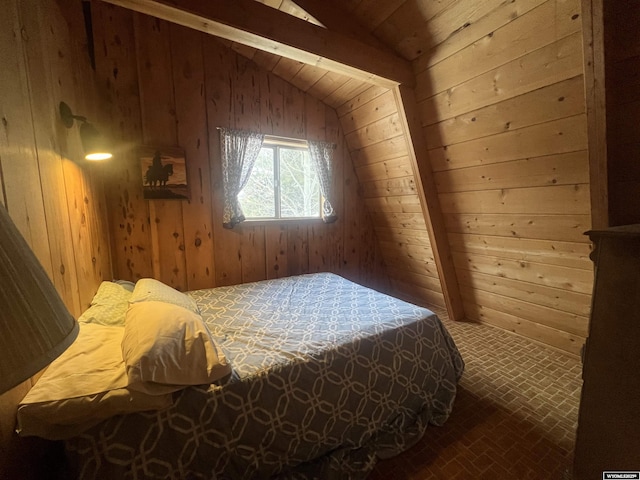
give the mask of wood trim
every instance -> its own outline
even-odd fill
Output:
[[[102,0],[109,3],[162,19],[307,64],[321,66],[330,71],[376,84],[392,87],[398,84],[414,85],[415,79],[410,63],[400,57],[339,33],[333,32],[251,0],[217,0],[213,2],[200,2],[196,0],[183,0],[180,7],[173,6],[166,0]]]
[[[420,119],[413,89],[401,84],[393,90],[400,120],[406,133],[408,151],[414,174],[416,190],[419,196],[424,218],[427,228],[434,257],[441,283],[444,299],[449,317],[454,320],[464,320],[465,314],[462,299],[454,265],[450,250],[442,212],[432,172],[426,144],[424,140]]]
[[[598,229],[609,227],[608,199],[607,144],[605,73],[603,9],[603,0],[582,0],[585,97],[587,114],[591,208],[591,228]]]

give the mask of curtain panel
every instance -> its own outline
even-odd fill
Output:
[[[326,142],[309,140],[308,143],[310,155],[319,179],[321,193],[324,198],[322,216],[323,223],[331,223],[337,221],[337,214],[332,206],[333,196],[332,180],[333,178],[333,156],[335,144]]]
[[[223,227],[232,228],[239,223],[246,220],[238,200],[238,195],[248,182],[250,175],[263,143],[264,135],[259,133],[220,128],[221,156],[224,203],[223,218]]]

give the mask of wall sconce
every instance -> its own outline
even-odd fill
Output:
[[[85,159],[94,161],[99,160],[105,160],[113,157],[108,146],[107,146],[104,138],[92,124],[87,121],[86,117],[75,115],[72,113],[71,109],[65,102],[61,102],[59,106],[60,114],[64,125],[68,128],[72,128],[75,119],[80,122],[80,134],[81,140],[85,154]]]

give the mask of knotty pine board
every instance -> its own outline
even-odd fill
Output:
[[[473,301],[465,301],[464,306],[468,320],[480,322],[499,327],[543,344],[547,346],[553,347],[578,357],[585,340],[584,336],[572,334],[565,331],[546,326],[538,323],[525,320],[518,316],[483,305]]]
[[[153,277],[151,242],[148,202],[142,198],[142,176],[134,147],[143,143],[141,121],[140,101],[133,17],[131,13],[117,7],[101,3],[92,7],[92,13],[96,50],[96,74],[105,88],[107,100],[105,105],[109,122],[109,133],[114,142],[127,147],[120,149],[115,157],[117,168],[104,168],[109,219],[109,226],[114,273],[119,278],[135,281],[141,278]]]
[[[465,285],[475,291],[483,291],[517,299],[528,302],[535,305],[548,307],[554,310],[571,313],[588,319],[590,312],[590,295],[577,292],[572,292],[539,284],[530,283],[483,273],[478,271],[461,269],[458,273],[458,279],[461,285]]]
[[[569,117],[498,134],[438,148],[429,150],[433,170],[436,171],[502,162],[533,157],[541,157],[554,154],[586,150],[587,146],[586,115],[581,114]]]
[[[590,214],[578,214],[546,215],[538,213],[530,214],[503,214],[451,213],[444,216],[448,233],[470,233],[484,235],[493,235],[507,237],[552,240],[589,243],[587,238],[584,234],[590,227]]]
[[[428,51],[413,61],[414,71],[418,73],[462,50],[490,33],[499,29],[515,19],[526,14],[533,9],[543,4],[546,0],[519,0],[515,2],[503,2],[499,0],[491,0],[480,2],[474,2],[472,9],[467,2],[456,2],[429,22],[429,35],[427,47]]]
[[[184,148],[188,166],[187,172],[190,192],[190,200],[182,203],[185,265],[186,271],[186,289],[191,290],[206,288],[215,282],[215,264],[212,223],[213,219],[211,190],[210,185],[210,163],[208,157],[209,152],[202,43],[202,36],[195,31],[175,25],[170,25],[173,83],[176,100],[176,117],[181,120],[177,123],[177,143]]]
[[[405,177],[413,174],[410,164],[408,156],[405,155],[394,158],[373,163],[364,163],[357,168],[357,173],[362,182],[379,180],[380,179],[391,179]]]
[[[506,258],[552,265],[564,266],[589,271],[593,270],[592,262],[589,257],[591,251],[589,243],[583,243],[500,236],[453,233],[448,233],[449,241],[452,250],[464,253]]]
[[[570,79],[519,95],[440,122],[425,126],[424,131],[429,149],[433,149],[445,145],[451,145],[483,137],[494,135],[576,115],[585,113],[584,88],[584,79],[581,74]]]
[[[588,153],[585,149],[577,152],[562,153],[486,165],[476,166],[460,169],[440,171],[433,174],[439,193],[504,189],[523,187],[536,187],[558,185],[587,184],[589,180],[588,171]]]
[[[234,125],[234,104],[232,100],[232,77],[236,67],[236,55],[229,48],[224,48],[211,37],[203,37],[203,49],[205,72],[205,82],[207,117],[207,128],[209,139],[209,159],[212,152],[220,151],[220,140],[219,131],[214,127]],[[214,286],[238,284],[242,282],[239,230],[230,230],[223,228],[221,219],[223,214],[222,172],[219,165],[211,162],[211,188],[213,204],[213,230],[215,263],[216,269]]]
[[[523,56],[525,54],[542,48],[572,34],[580,33],[580,0],[549,0],[524,16],[518,17],[501,28],[491,32],[472,44],[442,60],[418,76],[418,82],[423,85],[429,85],[431,95],[447,90]],[[421,79],[420,75],[428,75],[428,80]],[[422,90],[416,92],[422,95]]]
[[[434,123],[535,90],[582,74],[583,68],[582,35],[578,32],[525,55],[440,93],[434,94],[429,85],[430,79],[418,84],[416,89],[423,125]]]
[[[24,40],[20,34],[19,9],[17,2],[11,1],[0,21],[0,41],[5,48],[0,49],[0,62],[8,67],[0,69],[0,84],[3,92],[2,121],[0,140],[3,198],[3,202],[16,226],[32,249],[49,276],[53,276],[52,266],[47,233],[43,199],[38,170],[37,150],[34,137],[34,129],[30,114],[31,110],[31,101],[28,86],[28,73],[24,55]]]
[[[173,78],[169,73],[172,71],[171,58],[171,27],[169,23],[142,14],[134,14],[134,22],[139,84],[143,141],[145,145],[164,147],[177,146],[177,122]],[[152,264],[155,278],[179,290],[186,290],[186,261],[184,251],[184,229],[182,221],[182,201],[170,200],[149,200],[150,227],[152,242]]]
[[[69,310],[75,315],[79,315],[81,311],[80,299],[73,239],[68,208],[63,163],[72,161],[61,157],[60,152],[59,137],[51,134],[59,127],[59,103],[57,99],[62,97],[62,88],[57,78],[62,72],[58,71],[59,65],[51,61],[52,51],[57,53],[56,40],[64,42],[66,30],[64,20],[59,13],[55,16],[40,8],[28,15],[22,12],[22,27],[31,41],[25,43],[26,65],[29,78],[38,80],[29,82],[29,92],[33,106],[37,105],[42,114],[33,117],[33,126],[38,157],[38,161],[52,266],[53,282]],[[67,96],[73,91],[71,86],[67,86]]]
[[[404,2],[395,10],[374,30],[374,34],[388,45],[400,52],[403,57],[412,60],[424,51],[423,35],[430,36],[428,24],[446,9],[457,2],[453,0],[444,0],[437,2],[422,2],[409,0]],[[476,3],[486,3],[487,0],[476,0]]]
[[[396,159],[401,157],[408,158],[408,151],[405,135],[397,136],[363,148],[350,148],[352,158],[353,162],[356,167],[361,167],[368,164],[382,162],[386,160]],[[409,163],[406,164],[410,167]]]

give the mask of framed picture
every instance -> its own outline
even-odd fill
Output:
[[[188,182],[186,160],[184,150],[177,147],[164,147],[144,146],[138,148],[138,156],[141,168],[143,189],[143,199],[189,199],[190,195]]]

